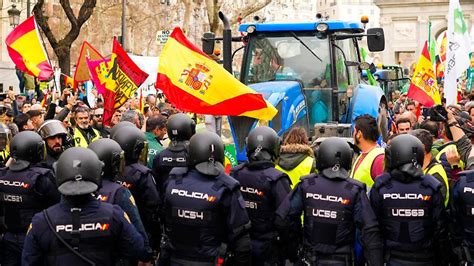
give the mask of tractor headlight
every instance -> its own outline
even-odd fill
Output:
[[[246,30],[247,33],[251,34],[255,32],[256,30],[256,26],[252,25],[250,26],[248,26]]]
[[[316,26],[316,30],[319,32],[326,32],[328,29],[328,24],[324,23],[320,23]]]

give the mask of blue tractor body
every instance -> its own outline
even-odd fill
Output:
[[[269,103],[276,107],[278,114],[270,121],[261,121],[246,117],[228,117],[236,147],[238,161],[246,161],[245,141],[251,129],[260,124],[271,126],[281,136],[295,126],[303,126],[313,138],[333,136],[351,137],[352,122],[358,115],[367,114],[380,119],[381,105],[385,100],[384,92],[378,87],[370,86],[363,82],[358,40],[366,35],[362,23],[339,21],[319,21],[299,23],[250,23],[240,25],[239,30],[245,34],[240,75],[240,81],[262,94]],[[224,51],[224,66],[226,59]]]

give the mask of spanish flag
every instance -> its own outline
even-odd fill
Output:
[[[52,77],[54,73],[51,66],[48,61],[46,53],[40,41],[40,38],[36,22],[34,16],[31,16],[10,32],[6,39],[6,43],[9,55],[19,70],[26,72],[31,75],[37,77],[41,80],[48,80]]]
[[[428,51],[427,42],[425,44],[415,69],[410,86],[408,92],[407,96],[412,99],[417,101],[426,107],[431,107],[435,105],[441,104],[441,100],[438,89],[436,77],[433,69],[433,65]]]
[[[215,115],[247,116],[262,120],[270,120],[276,115],[277,111],[273,106],[264,99],[262,95],[241,83],[217,63],[205,54],[187,39],[184,35],[181,29],[177,27],[173,31],[163,49],[160,57],[157,81],[155,86],[163,91],[168,100],[179,109],[186,112]]]

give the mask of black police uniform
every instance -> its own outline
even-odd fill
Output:
[[[22,257],[22,265],[92,265],[83,261],[63,245],[55,234],[56,233],[68,243],[71,247],[76,248],[79,253],[97,265],[115,265],[118,258],[140,259],[145,261],[151,259],[145,250],[143,238],[135,229],[122,209],[118,206],[99,201],[87,194],[84,199],[80,200],[81,204],[73,203],[65,198],[58,204],[51,207],[46,210],[52,225],[54,232],[50,228],[43,212],[36,214],[33,219],[31,227],[27,234]],[[73,234],[74,221],[71,208],[80,208],[80,219],[77,225],[79,229],[78,234]]]
[[[381,227],[384,244],[385,260],[388,265],[431,265],[435,262],[442,264],[447,257],[443,252],[450,251],[442,249],[446,242],[446,236],[444,226],[446,221],[444,203],[444,198],[441,192],[442,184],[434,177],[430,175],[423,175],[422,168],[424,160],[424,148],[420,140],[414,136],[407,134],[403,134],[393,138],[385,150],[385,164],[386,172],[376,179],[370,193],[371,203]]]
[[[452,209],[451,224],[453,238],[452,240],[455,251],[461,261],[466,262],[470,265],[474,265],[474,170],[470,170],[466,171],[460,172],[460,177],[453,187],[452,195],[451,208]]]
[[[29,225],[34,214],[58,202],[60,198],[60,195],[52,181],[54,178],[51,170],[37,167],[29,167],[19,171],[15,171],[5,168],[0,170],[0,210],[1,214],[4,218],[5,234],[3,238],[3,258],[2,265],[19,265],[25,236]]]
[[[167,122],[167,132],[168,136],[171,141],[170,145],[154,158],[152,166],[153,174],[157,182],[157,188],[161,196],[164,189],[164,184],[168,178],[172,168],[177,167],[188,167],[188,152],[189,140],[195,133],[195,122],[188,116],[182,113],[178,113],[170,116]]]
[[[434,260],[434,250],[436,245],[435,241],[441,241],[445,219],[444,210],[443,197],[440,190],[442,185],[437,179],[429,175],[424,175],[417,177],[410,177],[407,174],[395,169],[389,173],[385,173],[377,178],[370,193],[370,199],[374,210],[380,223],[384,240],[384,247],[386,260],[389,265],[431,265]]]
[[[356,225],[361,230],[361,241],[365,248],[365,254],[371,265],[381,265],[381,241],[376,218],[366,195],[365,185],[355,180],[348,178],[328,178],[323,175],[312,174],[302,178],[300,183],[294,189],[288,198],[278,211],[278,215],[285,220],[290,226],[298,228],[299,224],[290,224],[294,221],[304,212],[303,253],[304,261],[312,265],[326,265],[326,263],[333,263],[330,265],[352,265]]]
[[[125,212],[129,217],[131,222],[144,239],[144,244],[151,254],[152,252],[147,234],[143,224],[137,207],[133,196],[129,190],[121,185],[117,183],[107,179],[102,179],[102,186],[97,193],[97,198],[101,201],[120,206]]]
[[[158,238],[160,233],[159,212],[161,204],[161,200],[159,196],[153,176],[151,174],[151,170],[145,166],[138,163],[131,163],[133,164],[126,165],[123,174],[117,177],[117,182],[123,186],[129,189],[136,201],[136,204],[146,231],[150,234],[149,238],[152,248],[157,248],[160,241]]]
[[[274,163],[269,161],[257,161],[242,164],[232,169],[230,175],[236,179],[241,185],[240,190],[245,201],[245,205],[251,222],[250,236],[252,243],[252,261],[253,265],[264,265],[265,262],[272,263],[278,263],[284,261],[284,256],[285,252],[284,243],[274,224],[276,210],[291,191],[290,181],[288,176],[274,168]]]
[[[153,165],[152,169],[157,185],[158,192],[162,195],[164,191],[164,184],[168,178],[171,170],[175,167],[188,167],[188,161],[187,142],[180,142],[175,144],[172,143],[169,147],[160,152],[153,160]]]
[[[203,263],[201,265],[214,265],[218,257],[223,259],[226,252],[233,252],[233,265],[248,265],[249,261],[247,253],[250,249],[248,230],[250,225],[243,198],[239,190],[239,182],[225,174],[221,174],[216,177],[204,175],[194,169],[190,170],[186,168],[174,168],[170,174],[170,178],[165,185],[164,207],[165,221],[165,232],[169,240],[168,248],[162,247],[162,251],[169,253],[172,265],[193,265],[193,263]]]

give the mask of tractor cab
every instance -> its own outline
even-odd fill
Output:
[[[350,137],[351,123],[356,113],[368,113],[377,117],[379,104],[384,94],[380,88],[362,84],[361,72],[365,64],[361,64],[358,42],[360,38],[367,36],[370,51],[381,51],[384,47],[383,29],[369,29],[366,34],[361,23],[337,21],[319,21],[317,22],[291,23],[256,23],[240,25],[239,30],[246,37],[240,38],[226,38],[224,30],[224,47],[227,40],[244,41],[239,80],[261,94],[278,110],[278,114],[270,121],[261,121],[246,117],[230,117],[229,121],[236,147],[239,162],[245,159],[245,140],[250,130],[259,124],[265,124],[275,129],[280,136],[295,126],[304,127],[311,136],[322,137],[333,136]],[[211,44],[210,39],[218,39],[211,35],[205,35],[203,46]],[[205,51],[212,51],[214,47],[203,47]],[[367,106],[357,108],[357,103]],[[224,67],[227,60],[224,53]],[[359,93],[365,94],[358,98]]]

